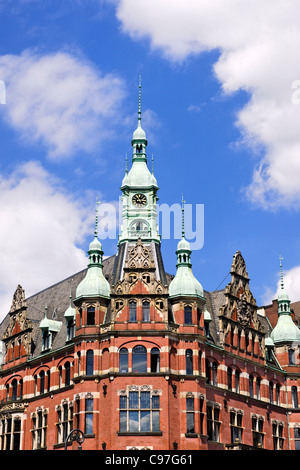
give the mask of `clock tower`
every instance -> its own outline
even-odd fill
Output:
[[[138,125],[133,134],[131,143],[133,148],[132,165],[129,173],[126,166],[125,178],[123,179],[121,188],[122,194],[122,223],[119,238],[119,245],[126,243],[135,243],[139,238],[144,243],[151,243],[160,244],[160,235],[158,234],[157,215],[157,210],[156,205],[158,188],[156,179],[153,174],[153,170],[150,172],[147,165],[147,158],[146,151],[147,143],[146,134],[141,125],[141,79],[140,77],[139,86]]]

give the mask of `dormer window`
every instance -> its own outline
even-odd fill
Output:
[[[44,330],[42,334],[42,350],[44,351],[48,349],[50,349],[51,345],[51,334],[48,329],[46,330]]]

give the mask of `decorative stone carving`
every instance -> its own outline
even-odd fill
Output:
[[[144,268],[143,269],[155,268],[155,266],[151,248],[146,247],[142,242],[140,238],[139,238],[135,246],[128,249],[127,257],[125,261],[125,268],[128,267],[132,269]]]
[[[10,310],[10,313],[14,312],[21,309],[21,308],[26,307],[25,292],[21,285],[18,285],[16,290],[13,296],[12,303]]]
[[[252,312],[250,305],[247,303],[246,296],[245,294],[242,294],[240,299],[237,302],[237,320],[242,326],[246,326],[250,324]]]

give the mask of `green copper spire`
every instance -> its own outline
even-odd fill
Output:
[[[182,238],[186,237],[185,236],[184,221],[184,204],[185,202],[183,198],[183,193],[182,195],[182,202],[181,200],[182,206]]]
[[[133,134],[132,142],[133,150],[133,161],[135,160],[142,161],[146,161],[146,149],[147,143],[146,134],[141,125],[141,75],[140,73],[139,82],[138,107],[138,125],[136,129]]]
[[[185,239],[184,218],[184,204],[185,202],[182,195],[182,237],[178,244],[176,253],[177,257],[177,270],[176,274],[174,278],[171,282],[169,286],[169,298],[180,297],[199,297],[204,299],[204,294],[203,289],[201,285],[198,280],[194,276],[192,271],[191,256],[191,251],[189,242]]]
[[[140,73],[139,80],[139,98],[138,115],[138,120],[140,124],[141,121],[141,75]]]

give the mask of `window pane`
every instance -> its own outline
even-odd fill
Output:
[[[150,321],[150,306],[149,302],[143,302],[143,321],[148,322]]]
[[[192,324],[192,308],[189,306],[185,306],[184,309],[184,323],[187,324]]]
[[[159,404],[160,398],[159,396],[152,396],[152,407],[153,409],[157,409],[159,408]]]
[[[150,411],[141,411],[141,431],[144,432],[149,432],[150,430]]]
[[[93,411],[93,399],[91,398],[87,398],[85,401],[85,410],[88,411]]]
[[[159,411],[153,411],[152,414],[152,431],[154,432],[159,431],[160,427],[159,420]],[[159,398],[158,396],[157,398]]]
[[[143,373],[147,372],[147,352],[145,347],[143,346],[137,346],[133,348],[132,359],[132,371],[135,373]]]
[[[129,411],[129,432],[138,432],[138,426],[139,412],[137,411]]]
[[[129,307],[129,321],[136,321],[136,303],[134,302],[130,302]]]
[[[129,408],[139,408],[139,399],[138,392],[130,392],[129,395]]]
[[[125,348],[121,348],[119,355],[119,372],[122,373],[127,373],[128,371],[128,350]]]
[[[193,355],[192,350],[188,349],[186,352],[186,374],[190,374],[189,375],[193,374]]]
[[[87,325],[94,325],[95,323],[95,308],[93,307],[89,307],[87,310]]]
[[[127,411],[120,411],[120,431],[122,432],[126,432],[127,430]]]
[[[159,372],[160,368],[160,356],[159,349],[157,348],[152,348],[151,353],[151,372]]]
[[[85,434],[93,434],[93,414],[91,413],[86,413],[85,416]]]
[[[187,398],[186,399],[186,407],[187,411],[194,411],[194,399],[191,397]]]
[[[150,392],[141,392],[141,409],[146,408],[150,408]]]
[[[93,352],[92,350],[88,350],[87,352],[86,359],[86,374],[89,375],[93,375]]]
[[[187,433],[193,433],[195,432],[194,423],[194,413],[188,412],[187,414],[186,412],[187,420]]]
[[[120,408],[122,409],[126,409],[127,407],[127,397],[125,396],[120,396]]]

